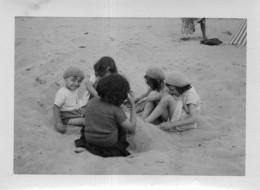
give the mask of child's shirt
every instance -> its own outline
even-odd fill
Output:
[[[176,101],[176,107],[174,113],[173,113],[171,121],[173,122],[187,118],[189,115],[189,113],[188,104],[192,104],[196,106],[196,109],[197,113],[200,113],[201,107],[201,102],[199,96],[194,88],[192,86],[192,88],[183,93],[180,97],[174,97]],[[196,122],[194,125],[196,126]]]
[[[183,103],[183,107],[186,113],[189,113],[188,104],[194,104],[196,106],[196,110],[200,113],[201,105],[200,99],[198,94],[194,88],[195,87],[192,87],[181,95],[181,99]]]
[[[85,122],[86,120],[85,129],[85,137],[89,143],[99,147],[106,147],[111,146],[117,143],[118,141],[118,131],[119,123],[120,123],[124,122],[127,118],[126,114],[125,113],[122,109],[123,108],[105,102],[100,100],[100,98],[96,98],[91,99],[88,103],[85,110]]]
[[[70,111],[77,110],[86,105],[88,101],[89,97],[89,93],[87,90],[85,93],[82,98],[83,99],[79,99],[79,94],[78,89],[77,89],[73,91],[70,90],[65,87],[63,87],[59,89],[55,96],[55,99],[54,104],[60,107],[60,111]]]

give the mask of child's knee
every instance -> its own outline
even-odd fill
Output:
[[[66,131],[66,126],[62,124],[59,124],[55,125],[56,130],[61,133],[64,134]]]
[[[168,104],[172,102],[175,102],[174,98],[172,96],[168,94],[167,94],[163,96],[161,100],[161,102]]]
[[[159,93],[155,91],[151,91],[148,95],[148,97],[155,96],[159,94]]]
[[[70,125],[81,126],[85,126],[85,118],[73,118],[72,120],[71,118],[68,124]]]

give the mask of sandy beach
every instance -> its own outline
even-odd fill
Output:
[[[199,25],[196,26],[196,31],[189,41],[181,41],[181,22],[179,18],[98,18],[20,17],[15,17],[15,49],[14,146],[14,174],[49,174],[130,175],[187,175],[226,176],[245,176],[245,148],[246,120],[246,46],[234,46],[228,45],[208,46],[199,43],[202,39]],[[157,126],[145,123],[139,118],[136,136],[130,137],[132,155],[128,157],[101,158],[86,151],[78,154],[74,152],[75,147],[74,142],[80,135],[80,127],[70,127],[66,134],[60,134],[55,130],[52,110],[55,93],[64,83],[62,76],[65,69],[71,65],[75,65],[83,69],[87,76],[93,75],[93,64],[102,56],[110,56],[114,58],[120,71],[126,76],[137,96],[145,91],[146,85],[143,77],[146,70],[151,66],[159,66],[167,73],[174,70],[182,71],[192,82],[202,100],[202,109],[197,129],[178,133],[170,133],[160,130]],[[209,18],[207,22],[207,34],[209,38],[218,38],[225,43],[240,24],[241,19],[219,19]],[[83,94],[84,90],[84,84],[79,91]]]

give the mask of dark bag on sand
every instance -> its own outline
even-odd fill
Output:
[[[211,38],[213,39],[208,39],[201,41],[201,44],[210,45],[217,45],[222,44],[222,40],[221,42],[218,38]]]

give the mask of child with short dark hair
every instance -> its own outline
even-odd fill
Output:
[[[103,157],[122,156],[127,156],[131,154],[126,150],[129,145],[126,138],[126,132],[134,133],[136,128],[136,121],[137,119],[135,111],[134,99],[134,95],[130,93],[130,86],[128,81],[122,76],[118,74],[113,74],[103,78],[98,82],[96,89],[99,97],[95,97],[90,100],[87,105],[85,111],[85,128],[81,138],[75,141],[76,147],[81,147],[86,149],[93,154],[98,155]],[[131,105],[130,112],[130,119],[127,118],[126,114],[120,106],[127,98]]]
[[[84,126],[85,122],[82,109],[87,103],[89,98],[89,93],[87,90],[86,92],[80,100],[79,95],[78,88],[80,87],[81,83],[85,77],[84,72],[80,69],[77,67],[72,66],[72,67],[67,68],[63,75],[63,77],[65,81],[65,86],[59,89],[55,96],[53,111],[54,112],[55,124],[57,131],[64,133],[66,130],[64,125]]]
[[[102,78],[118,72],[117,69],[117,67],[113,58],[107,56],[103,56],[105,57],[101,57],[94,65],[94,68],[95,74],[91,76],[89,80],[86,82],[86,86],[87,90],[90,92],[90,98],[94,97],[98,97],[98,95],[96,89],[95,90],[98,81]]]

